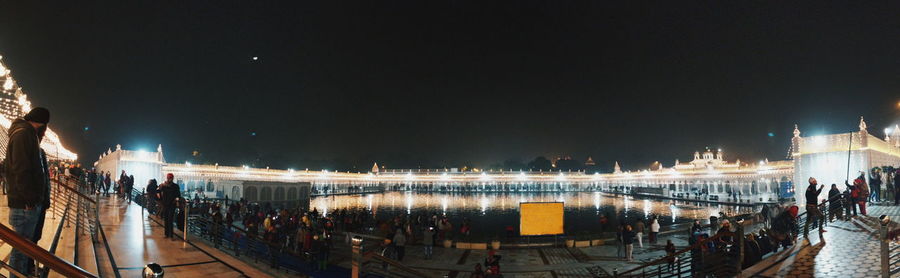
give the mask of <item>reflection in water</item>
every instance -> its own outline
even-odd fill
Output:
[[[601,230],[610,230],[616,221],[631,222],[639,218],[646,219],[653,215],[659,216],[659,223],[663,225],[692,221],[694,219],[705,219],[722,211],[730,214],[748,212],[753,208],[740,208],[717,205],[708,205],[700,203],[681,203],[675,204],[668,200],[655,200],[645,199],[636,201],[630,196],[617,196],[594,192],[536,193],[503,193],[487,194],[483,193],[467,194],[398,192],[387,192],[375,194],[317,197],[312,200],[311,206],[326,215],[340,209],[368,209],[379,219],[386,219],[403,214],[439,214],[449,216],[457,228],[459,222],[464,218],[470,219],[473,225],[473,233],[492,235],[502,232],[506,226],[518,227],[518,203],[523,202],[550,202],[559,201],[565,203],[565,228],[567,233],[584,232],[595,232]],[[604,215],[611,220],[609,225],[601,226],[598,215]]]

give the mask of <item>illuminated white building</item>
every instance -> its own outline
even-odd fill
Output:
[[[808,185],[807,181],[809,177],[815,177],[819,183],[828,186],[835,183],[842,192],[845,187],[844,183],[848,178],[851,182],[863,171],[868,178],[870,170],[875,167],[900,165],[900,130],[894,129],[893,133],[886,134],[886,141],[868,133],[866,122],[861,117],[858,132],[801,137],[799,129],[795,128],[792,143],[792,155],[795,167],[794,178],[798,185],[798,193],[802,193]],[[797,194],[798,202],[805,201],[805,195]],[[824,193],[819,199],[825,199]]]
[[[32,109],[31,103],[28,99],[22,88],[14,79],[9,68],[4,65],[0,55],[0,84],[3,84],[0,88],[0,147],[0,156],[5,156],[5,150],[8,140],[7,130],[15,119],[23,116]],[[61,160],[72,161],[77,160],[77,154],[64,148],[57,134],[51,128],[47,130],[44,140],[41,143],[41,147],[47,154],[49,160]]]
[[[362,173],[298,170],[286,170],[210,165],[193,165],[189,163],[168,163],[164,160],[161,147],[155,152],[136,152],[117,149],[104,154],[96,164],[98,169],[117,173],[123,169],[145,180],[150,177],[162,178],[165,173],[174,173],[178,180],[190,190],[201,186],[209,197],[247,198],[252,201],[283,201],[326,192],[345,192],[347,188],[368,188],[403,191],[466,192],[532,192],[595,191],[618,192],[678,199],[749,204],[775,202],[782,198],[796,197],[798,202],[803,202],[802,191],[808,176],[816,176],[821,183],[842,185],[847,164],[847,148],[852,148],[851,174],[876,166],[900,165],[900,149],[897,144],[892,144],[868,134],[865,129],[865,123],[861,121],[861,131],[852,133],[807,137],[800,137],[800,129],[795,129],[792,140],[793,160],[773,161],[764,160],[756,163],[743,163],[739,160],[727,161],[722,150],[695,153],[692,161],[684,163],[676,160],[672,167],[656,166],[652,170],[622,171],[617,162],[613,173],[517,171],[455,171],[439,169],[417,170],[396,170],[373,167],[372,172]],[[851,147],[847,146],[850,134],[856,143]],[[135,184],[140,189],[144,184]],[[793,184],[798,181],[799,187]]]

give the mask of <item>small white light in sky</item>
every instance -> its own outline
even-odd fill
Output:
[[[257,61],[259,59],[258,56],[253,56],[252,59],[253,61]]]

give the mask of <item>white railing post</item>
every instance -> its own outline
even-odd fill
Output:
[[[94,195],[95,193],[94,213],[94,217],[95,221],[93,229],[93,239],[98,242],[98,235],[100,223],[99,214],[100,216],[100,208],[99,210],[100,205],[99,192],[98,194],[95,190]]]
[[[187,232],[189,228],[188,218],[189,212],[189,208],[187,200],[185,200],[184,205],[184,210],[185,218],[184,216],[183,235],[183,248],[187,248],[188,234]]]
[[[890,261],[890,253],[889,240],[887,237],[887,227],[890,222],[890,218],[882,214],[880,224],[880,244],[881,266],[881,276],[885,278],[889,278],[891,276]]]
[[[354,278],[359,278],[363,273],[363,263],[362,246],[363,238],[359,236],[353,236],[351,242],[352,246],[351,277]]]

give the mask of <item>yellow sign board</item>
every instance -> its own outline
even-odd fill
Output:
[[[525,236],[548,235],[558,235],[564,233],[564,202],[524,202],[520,204],[520,235]]]

